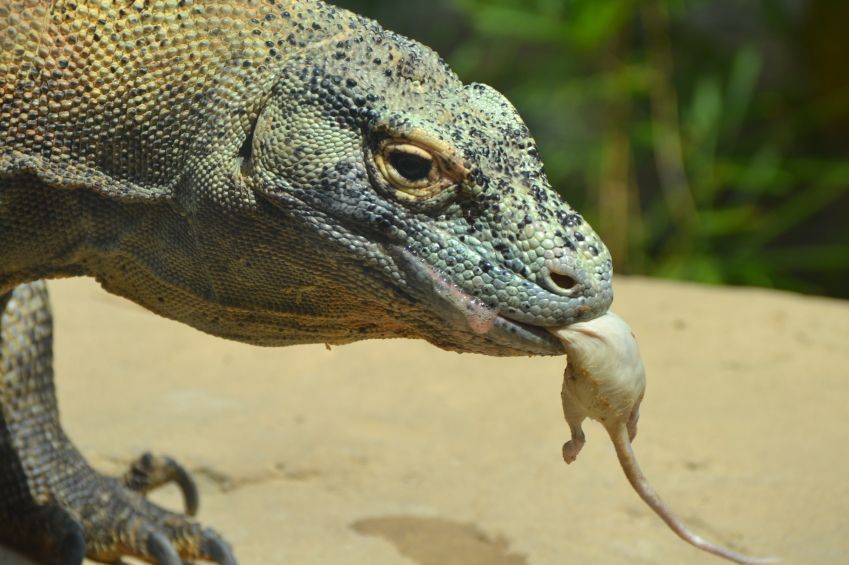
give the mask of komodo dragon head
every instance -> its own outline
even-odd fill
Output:
[[[562,354],[561,345],[542,328],[591,319],[607,311],[612,299],[610,253],[589,225],[550,187],[536,145],[514,107],[497,91],[483,84],[463,84],[436,54],[416,42],[386,31],[364,19],[343,39],[322,42],[289,59],[259,108],[241,152],[240,177],[256,199],[254,226],[227,228],[227,219],[221,216],[206,233],[207,257],[229,258],[214,272],[239,282],[217,282],[217,299],[240,307],[216,313],[212,322],[194,319],[191,324],[226,337],[268,345],[299,342],[343,343],[365,338],[420,337],[442,348],[495,355]]]
[[[303,281],[295,285],[295,301],[312,318],[303,325],[331,342],[370,337],[421,337],[443,348],[499,355],[562,353],[561,347],[542,328],[593,318],[607,311],[612,299],[610,253],[589,225],[551,187],[532,136],[514,107],[499,92],[483,84],[464,85],[437,55],[416,42],[373,28],[359,40],[340,41],[322,53],[310,52],[284,72],[257,118],[247,174],[258,191],[299,225],[290,249],[280,251],[290,268],[303,273]]]
[[[434,52],[373,23],[323,3],[303,2],[267,10],[301,9],[299,14],[275,11],[233,31],[243,41],[253,41],[244,61],[234,61],[235,77],[214,76],[218,88],[185,113],[202,117],[211,129],[195,139],[193,153],[206,153],[203,163],[189,163],[176,198],[175,220],[191,227],[157,227],[157,243],[169,250],[152,254],[149,235],[136,244],[135,259],[100,269],[104,286],[167,316],[224,337],[262,345],[305,343],[345,343],[367,338],[419,337],[445,349],[499,355],[562,354],[562,345],[543,328],[590,319],[605,313],[612,300],[610,254],[589,225],[552,190],[533,139],[513,106],[496,90],[481,84],[464,85]],[[130,275],[114,276],[116,269],[131,270]],[[230,92],[226,104],[215,99]]]

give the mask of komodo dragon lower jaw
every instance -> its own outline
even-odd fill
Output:
[[[409,276],[408,283],[419,299],[433,312],[445,322],[444,337],[447,341],[428,339],[436,344],[446,348],[504,356],[527,355],[563,355],[565,351],[561,343],[544,327],[521,322],[503,315],[496,307],[492,308],[460,289],[433,267],[400,246],[387,246],[397,263]],[[573,322],[591,319],[603,314],[609,307],[612,298],[599,300],[592,308],[582,302],[576,303]],[[451,334],[464,336],[458,339]]]

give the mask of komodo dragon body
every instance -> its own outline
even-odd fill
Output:
[[[482,84],[464,85],[432,51],[371,21],[319,1],[65,0],[8,0],[0,4],[0,526],[0,541],[28,551],[44,562],[79,563],[84,556],[108,562],[127,555],[169,564],[184,558],[236,562],[222,538],[186,516],[165,511],[144,499],[145,491],[171,479],[191,487],[183,468],[167,458],[141,457],[122,480],[106,478],[92,470],[68,440],[59,424],[51,362],[51,321],[44,277],[94,276],[104,287],[157,313],[219,336],[265,346],[320,342],[340,344],[368,338],[420,337],[442,348],[495,355],[560,354],[562,346],[543,329],[595,317],[607,309],[612,299],[610,254],[589,226],[550,188],[532,138],[513,107],[496,91]]]

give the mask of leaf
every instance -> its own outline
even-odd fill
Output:
[[[617,33],[627,19],[633,15],[634,3],[629,0],[594,0],[596,1],[573,2],[572,5],[575,9],[567,13],[569,40],[579,48],[588,49],[594,48]]]
[[[708,144],[712,153],[719,128],[723,111],[723,104],[721,90],[718,80],[714,77],[704,77],[699,80],[694,91],[689,113],[688,126],[689,133],[695,143]]]
[[[722,132],[726,139],[731,139],[738,134],[750,105],[756,87],[761,66],[761,56],[753,47],[747,46],[738,52],[734,60],[726,91],[722,127]]]
[[[803,222],[836,200],[849,190],[849,163],[834,164],[829,167],[809,172],[817,174],[814,181],[814,185],[796,192],[766,218],[763,224],[752,238],[750,244],[759,247],[787,232],[792,228]]]
[[[747,204],[714,209],[703,210],[700,216],[700,232],[703,237],[716,237],[741,234],[740,233],[757,229],[756,223],[757,211],[753,205]]]
[[[471,23],[483,34],[493,36],[519,39],[535,43],[548,42],[564,42],[567,34],[567,29],[563,22],[557,19],[544,17],[540,14],[525,10],[503,6],[483,6],[475,15]]]

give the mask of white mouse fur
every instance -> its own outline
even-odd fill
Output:
[[[551,331],[563,342],[567,355],[567,365],[561,394],[565,418],[572,431],[572,440],[564,446],[563,456],[567,463],[574,461],[585,440],[581,425],[586,417],[599,421],[608,430],[615,429],[621,422],[626,424],[632,441],[635,436],[640,403],[644,395],[646,384],[645,371],[635,336],[624,320],[612,312],[608,313],[591,321],[578,323]]]
[[[563,457],[568,464],[574,461],[586,441],[581,425],[587,417],[599,421],[606,429],[614,445],[621,466],[634,490],[681,539],[707,552],[738,563],[755,564],[775,562],[774,558],[756,558],[739,553],[710,542],[691,532],[661,499],[642,473],[630,443],[635,437],[640,404],[646,387],[645,371],[635,337],[629,326],[616,314],[610,312],[593,320],[551,330],[563,343],[567,353],[567,363],[561,396],[565,418],[571,429],[572,439],[563,446]]]

